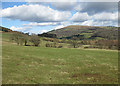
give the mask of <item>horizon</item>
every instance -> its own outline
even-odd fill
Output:
[[[2,19],[2,24],[1,26],[8,28],[14,31],[18,31],[26,33],[28,32],[31,33],[39,34],[53,30],[59,29],[70,25],[74,25],[89,26],[111,26],[118,27],[118,3],[116,2],[77,2],[41,2],[37,3],[29,2],[25,1],[27,2],[2,2],[2,7],[1,11],[2,11],[1,15],[0,15]]]

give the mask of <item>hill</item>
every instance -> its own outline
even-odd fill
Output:
[[[47,47],[40,45],[39,47],[18,45],[16,43],[9,40],[9,36],[12,34],[10,32],[6,32],[2,34],[2,82],[4,84],[52,84],[118,84],[118,52],[114,50],[115,51],[111,50],[96,49],[92,50],[93,49],[86,49],[60,48],[53,48]],[[43,42],[44,41],[40,42],[43,43]]]
[[[76,38],[80,40],[92,40],[101,39],[116,40],[118,39],[118,29],[119,28],[110,26],[106,27],[91,26],[87,26],[73,25],[69,25],[71,26],[66,26],[66,27],[55,30],[50,31],[46,33],[41,34],[37,34],[40,35],[38,36],[45,37],[43,36],[53,38],[68,39],[71,39]],[[7,28],[0,26],[0,32],[15,32],[20,33],[22,32],[13,31]]]
[[[17,41],[12,40],[10,40],[10,38],[13,33],[11,32],[6,32],[4,31],[0,37],[2,37],[2,46],[1,44],[2,50],[2,83],[5,84],[47,84],[97,84],[118,84],[118,51],[116,50],[95,49],[88,49],[87,47],[92,46],[90,45],[82,45],[81,44],[79,48],[72,48],[71,44],[70,44],[66,42],[64,43],[60,42],[62,43],[57,42],[57,40],[61,41],[65,39],[60,39],[50,38],[40,37],[41,43],[40,41],[40,46],[36,47],[34,46],[30,46],[28,45],[33,45],[30,40],[32,36],[28,36],[28,41],[27,46],[23,45],[17,45]],[[61,45],[63,46],[62,48],[50,47],[46,47],[46,44],[54,44],[55,46],[54,40]],[[18,34],[19,42],[21,43],[24,39],[22,38],[26,36],[20,37],[22,36]],[[111,43],[114,44],[114,42],[107,41],[107,43]],[[106,45],[106,43],[102,40],[101,44],[102,43]],[[98,43],[101,45],[99,40]],[[68,42],[72,40],[67,40]],[[51,41],[48,41],[49,38]],[[55,39],[53,40],[51,40],[51,39]],[[44,40],[47,39],[46,41]]]
[[[13,32],[17,33],[21,33],[23,32],[14,31],[8,28],[1,26],[0,27],[0,32],[4,33],[5,32],[15,33]]]
[[[3,32],[13,32],[13,31],[7,28],[0,26],[0,31]]]
[[[109,39],[116,40],[118,36],[118,28],[116,27],[111,27],[107,26],[109,27],[105,27],[91,26],[85,26],[75,25],[71,25],[69,26],[55,30],[53,30],[46,33],[51,34],[56,34],[57,38],[62,38],[60,39],[64,38],[67,39],[71,39],[75,37],[82,40],[85,39]]]
[[[14,33],[27,34],[29,33],[18,32],[20,31],[14,31],[8,28],[1,26],[0,27],[0,33],[4,33],[9,34]]]

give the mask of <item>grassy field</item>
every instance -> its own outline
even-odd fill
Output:
[[[95,50],[80,49],[64,48],[47,48],[40,46],[42,47],[24,46],[18,46],[14,43],[12,43],[8,40],[9,36],[9,34],[7,34],[3,33],[3,39],[2,52],[3,56],[2,57],[3,67],[2,71],[3,71],[2,77],[3,79],[2,83],[5,84],[31,84],[35,83],[46,84],[117,84],[118,82],[118,53],[117,51],[107,50],[99,50],[101,49]]]

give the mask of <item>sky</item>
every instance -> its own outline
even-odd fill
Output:
[[[66,26],[72,25],[99,26],[118,26],[118,3],[116,2],[80,2],[76,0],[72,1],[68,0],[59,0],[61,1],[59,2],[35,2],[35,0],[26,0],[23,2],[2,2],[2,8],[0,9],[1,13],[0,16],[2,19],[2,26],[5,27],[9,28],[14,31],[19,31],[27,33],[27,32],[31,33],[40,34],[49,31],[59,29]]]

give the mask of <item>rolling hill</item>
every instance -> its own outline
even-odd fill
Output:
[[[49,43],[46,41],[41,40],[41,43],[39,47],[31,46],[17,45],[17,43],[13,41],[10,41],[9,38],[10,37],[12,32],[3,32],[1,37],[2,37],[2,46],[1,44],[2,50],[2,84],[115,84],[117,85],[119,80],[118,79],[118,73],[119,75],[118,68],[118,51],[116,50],[95,49],[79,48],[74,48],[74,49],[69,47],[57,48],[49,47],[45,47],[45,43]],[[70,46],[66,43],[60,43],[66,46]],[[30,44],[32,43],[27,43]]]
[[[75,37],[82,40],[85,39],[110,39],[114,40],[112,39],[116,40],[118,36],[118,28],[117,27],[113,27],[111,26],[105,27],[91,26],[85,26],[75,25],[71,25],[69,26],[55,30],[53,30],[46,33],[51,34],[56,34],[57,36],[57,38],[61,38],[62,40],[62,38],[71,39]]]
[[[15,31],[12,30],[8,28],[1,26],[0,27],[0,32],[5,33],[20,33],[25,34],[23,32]]]
[[[118,39],[118,27],[114,27],[110,26],[106,27],[90,26],[86,26],[74,25],[69,25],[71,26],[66,26],[66,27],[55,30],[50,31],[46,33],[40,34],[37,35],[44,37],[45,35],[45,37],[56,38],[56,37],[62,39],[71,39],[76,38],[80,40],[92,40],[101,39],[116,40]],[[7,28],[0,26],[0,32],[16,32],[18,31],[13,31]]]
[[[13,31],[5,27],[0,26],[0,31],[3,32],[13,32]]]

